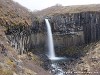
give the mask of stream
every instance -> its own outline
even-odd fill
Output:
[[[64,70],[63,69],[63,68],[60,64],[63,62],[61,60],[57,60],[55,61],[51,61],[50,68],[52,74],[55,75],[66,75]]]
[[[48,63],[50,72],[52,75],[68,75],[66,69],[67,71],[68,66],[67,68],[68,64],[69,62],[70,64],[70,59],[63,59],[59,60],[51,60],[51,63],[49,65]]]

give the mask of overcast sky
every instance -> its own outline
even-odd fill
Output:
[[[64,6],[74,5],[78,5],[91,4],[99,4],[100,2],[100,0],[13,0],[19,3],[32,11],[37,10],[41,10],[54,5],[58,4],[62,4]]]

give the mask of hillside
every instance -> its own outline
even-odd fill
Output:
[[[8,42],[8,40],[4,32],[5,30],[5,28],[0,26],[0,75],[51,75],[51,74],[47,72],[49,71],[45,71],[41,66],[40,68],[40,64],[43,63],[39,60],[40,58],[34,54],[31,53],[31,57],[27,56],[27,54],[21,55],[19,55],[13,47],[12,48]],[[2,48],[1,44],[3,44],[6,49],[5,53],[4,51],[3,53]]]
[[[33,55],[30,51],[30,53],[32,57],[30,57],[26,54],[22,55],[19,55],[16,50],[12,47],[8,41],[9,41],[6,35],[5,34],[6,28],[4,26],[8,27],[9,25],[12,26],[14,25],[15,29],[17,24],[17,26],[20,25],[18,26],[23,25],[31,25],[31,12],[28,12],[30,11],[26,8],[17,3],[12,1],[13,0],[0,0],[0,75],[46,75],[44,74],[48,75],[52,75],[47,72],[49,71],[45,71],[41,66],[40,68],[40,64],[43,63],[39,60],[40,58],[34,54]],[[6,50],[6,52],[1,51],[3,50],[2,45],[3,45]]]
[[[32,14],[28,11],[29,10],[24,7],[15,2],[14,2],[11,0],[0,0],[0,25],[20,25],[18,24],[26,25],[30,25],[31,23],[31,21],[30,14]]]
[[[56,5],[40,11],[34,12],[32,13],[28,11],[28,9],[11,0],[0,0],[0,75],[53,75],[85,75],[100,75],[100,40],[100,12],[100,5],[98,4],[90,5],[72,6],[68,6]],[[50,22],[52,30],[53,36],[54,45],[55,51],[55,57],[57,54],[57,58],[64,57],[65,57],[65,61],[59,60],[51,60],[48,56],[49,49],[48,48],[47,41],[48,43],[47,37],[46,24],[44,21],[45,16],[51,16],[50,21],[48,20]],[[24,26],[27,25],[31,25],[32,22],[33,26]],[[7,30],[4,26],[9,27]],[[38,17],[42,18],[42,20],[37,18]],[[87,11],[91,11],[92,12],[87,12]],[[83,13],[78,13],[78,12],[82,12]],[[15,25],[13,26],[10,25]]]
[[[71,13],[85,12],[88,11],[100,11],[100,4],[96,4],[86,5],[78,5],[68,6],[64,6],[57,4],[57,5],[50,7],[47,8],[40,11],[33,12],[33,14],[37,15],[38,16],[42,17],[46,15],[52,15],[58,13],[58,14]]]
[[[89,45],[83,49],[87,50],[85,49],[89,50],[88,51],[85,56],[80,58],[80,59],[77,63],[74,69],[74,73],[75,72],[81,75],[100,75],[100,42],[96,42],[98,43],[94,43],[90,45]]]

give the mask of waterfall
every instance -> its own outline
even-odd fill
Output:
[[[47,33],[48,39],[48,43],[49,55],[50,60],[51,59],[55,58],[55,54],[53,41],[52,33],[50,24],[48,20],[49,19],[45,19],[46,24],[47,28]]]
[[[66,59],[61,57],[56,57],[54,49],[54,46],[52,33],[50,24],[48,20],[49,19],[45,19],[46,24],[47,28],[47,32],[48,40],[48,45],[49,55],[48,56],[50,60],[55,60]]]

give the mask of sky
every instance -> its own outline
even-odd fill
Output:
[[[41,10],[51,6],[53,6],[57,4],[60,4],[64,6],[78,5],[83,5],[87,4],[85,5],[90,4],[100,4],[100,0],[12,0],[16,2],[17,2],[27,8],[32,11],[37,10]]]

